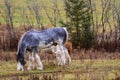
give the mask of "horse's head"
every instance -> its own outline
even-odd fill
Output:
[[[26,63],[25,58],[24,60],[24,56],[22,56],[19,54],[16,55],[17,65],[17,70],[22,71],[24,70],[24,66]]]

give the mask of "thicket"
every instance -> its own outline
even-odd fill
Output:
[[[119,3],[118,1],[106,0],[101,0],[100,3],[100,8],[96,5],[94,1],[90,0],[65,0],[65,8],[68,19],[67,24],[69,31],[70,29],[71,36],[71,40],[75,48],[79,46],[86,49],[93,48],[99,50],[103,49],[107,51],[115,51],[120,49],[120,45],[119,47],[120,41],[120,36],[119,38],[120,32],[120,23],[119,25],[120,18],[120,14],[119,16],[120,11],[119,6],[120,8]],[[96,9],[101,9],[101,12],[98,13],[97,11],[99,11]]]

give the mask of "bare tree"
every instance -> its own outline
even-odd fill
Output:
[[[29,14],[27,14],[25,18],[26,18],[26,22],[28,26],[29,24],[29,27],[34,26],[34,23],[33,25],[34,21],[33,19],[35,18],[33,18],[34,14],[33,14],[31,6],[29,2],[30,1],[32,0],[28,0],[27,5],[28,11],[29,9]]]
[[[36,22],[38,27],[42,27],[43,25],[42,19],[41,16],[42,18],[41,11],[41,6],[38,4],[40,4],[38,0],[33,1],[33,0],[29,1],[27,3],[28,6],[27,6],[30,12],[34,17],[35,15]]]
[[[10,43],[12,44],[10,44],[9,48],[13,48],[14,44],[11,43],[13,42],[15,38],[14,28],[13,21],[13,20],[14,7],[12,5],[12,0],[4,0],[4,2],[5,8],[3,10],[1,7],[2,11],[2,16],[6,23],[6,26],[10,36],[9,39],[10,37]]]
[[[113,8],[112,7],[113,12],[112,10],[113,16],[113,20],[115,29],[114,32],[114,36],[116,47],[120,48],[119,43],[120,43],[119,39],[120,41],[120,3],[115,1],[113,1],[113,6],[112,4]]]
[[[49,9],[53,10],[51,11],[53,15],[48,15],[50,14],[47,9],[47,8],[42,0],[41,0],[42,6],[42,7],[44,10],[50,22],[53,26],[57,26],[57,24],[61,21],[63,21],[61,15],[60,10],[58,4],[58,0],[52,0],[52,2],[53,6],[49,8]]]
[[[102,26],[102,44],[104,46],[104,41],[105,41],[105,31],[106,31],[106,27],[108,26],[110,28],[110,31],[112,32],[112,29],[111,29],[111,23],[110,23],[110,19],[112,15],[112,13],[111,13],[111,4],[112,4],[112,1],[111,0],[101,0],[101,9],[102,9],[102,13],[101,13],[101,26]],[[108,25],[109,25],[109,26]]]
[[[111,16],[112,16],[111,10],[112,6],[110,5],[112,5],[112,1],[110,0],[101,0],[101,2],[102,6],[101,4],[102,10],[101,21],[103,29],[103,34],[105,32],[106,24],[108,24],[110,28],[110,32],[111,30],[111,26],[110,21],[109,21]]]
[[[109,51],[114,51],[116,48],[119,42],[119,37],[118,33],[120,29],[120,22],[119,24],[120,20],[120,5],[119,7],[120,3],[119,2],[114,0],[115,1],[111,0],[101,0],[101,6],[100,4],[101,10],[100,22],[99,20],[97,12],[97,8],[95,4],[94,6],[94,10],[93,11],[95,20],[97,21],[93,22],[96,24],[96,28],[97,32],[96,43],[97,41],[96,45],[98,44],[100,48],[103,48]],[[99,29],[100,31],[102,28],[102,32],[100,33]]]
[[[20,26],[23,26],[25,30],[27,29],[26,24],[26,15],[25,10],[26,12],[25,8],[19,7],[19,12],[22,19],[22,20],[20,24]]]
[[[56,26],[58,21],[59,21],[59,17],[61,19],[60,11],[58,7],[58,0],[53,0],[53,8],[54,16],[53,14],[54,18],[53,21],[55,26]]]

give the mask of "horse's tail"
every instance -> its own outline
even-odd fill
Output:
[[[63,28],[65,31],[65,38],[64,38],[63,42],[64,44],[67,40],[68,42],[68,32],[66,28],[67,27],[63,27]]]

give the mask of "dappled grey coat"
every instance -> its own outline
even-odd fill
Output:
[[[34,53],[38,53],[38,49],[42,49],[50,47],[53,45],[58,45],[56,44],[62,45],[67,41],[68,37],[68,33],[66,29],[67,28],[55,27],[54,28],[50,28],[45,30],[41,30],[41,31],[33,29],[29,31],[28,31],[24,34],[23,35],[20,40],[18,45],[17,60],[18,62],[19,60],[22,65],[25,65],[26,61],[25,62],[24,56],[27,50],[29,51],[33,51]]]

